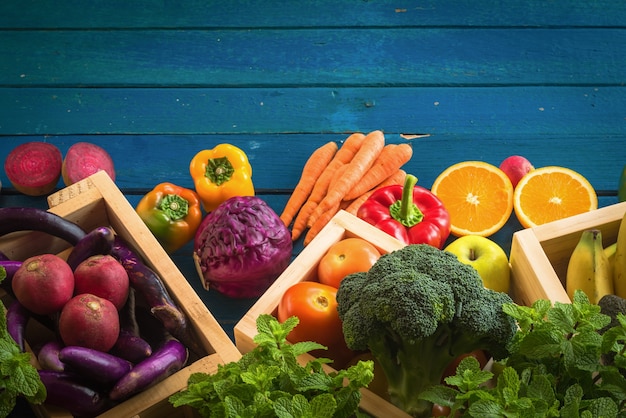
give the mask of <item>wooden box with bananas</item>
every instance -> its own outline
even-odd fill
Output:
[[[554,301],[569,303],[573,289],[578,288],[586,291],[594,304],[604,294],[612,292],[626,298],[626,219],[626,202],[623,202],[532,228],[519,231],[513,235],[510,257],[512,272],[512,295],[518,303],[528,305],[538,299],[548,299]]]

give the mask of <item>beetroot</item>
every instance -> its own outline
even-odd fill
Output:
[[[109,351],[114,345],[118,337],[120,330],[119,317],[117,309],[110,301],[92,294],[80,294],[69,300],[63,308],[59,317],[59,333],[66,346],[72,345],[90,348],[105,352]]]
[[[94,144],[86,142],[79,142],[72,145],[68,150],[62,163],[61,172],[65,185],[68,186],[77,182],[99,171],[104,170],[114,182],[115,180],[115,172],[113,160],[106,150]]]
[[[62,167],[62,155],[59,149],[55,145],[48,143],[35,141],[21,144],[14,148],[7,156],[4,165],[5,172],[9,180],[15,189],[24,194],[32,196],[40,196],[48,194],[55,188],[61,175]]]
[[[13,276],[11,284],[16,298],[26,309],[37,314],[44,315],[51,314],[59,311],[72,296],[74,289],[74,275],[68,264],[61,258],[53,254],[41,254],[25,260]]]
[[[88,258],[79,264],[74,271],[75,285],[74,294],[90,293],[108,300],[112,302],[119,311],[123,307],[127,299],[129,292],[129,279],[125,268],[111,255],[93,255]]]

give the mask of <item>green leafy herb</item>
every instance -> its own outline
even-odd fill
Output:
[[[324,358],[315,358],[302,365],[297,360],[299,355],[326,347],[314,342],[287,343],[287,335],[299,322],[298,317],[292,317],[281,324],[273,315],[263,314],[257,318],[257,334],[253,341],[258,345],[238,361],[219,366],[215,374],[195,373],[189,377],[187,389],[170,396],[169,401],[176,407],[188,405],[197,410],[202,417],[245,417],[313,418],[362,416],[357,408],[361,398],[360,389],[367,386],[373,378],[373,362],[361,361],[345,370],[326,372],[323,366],[332,361]]]
[[[15,407],[17,396],[24,396],[30,403],[39,404],[45,400],[46,396],[46,390],[41,380],[37,371],[30,363],[31,357],[30,353],[21,352],[18,346],[9,333],[7,327],[6,308],[3,302],[0,302],[0,417],[7,417]],[[6,278],[6,270],[0,266],[0,282]]]
[[[511,304],[504,304],[504,311],[518,322],[519,329],[509,347],[510,356],[501,362],[494,363],[492,371],[483,371],[475,358],[469,356],[460,362],[455,375],[445,379],[447,386],[440,385],[432,387],[421,394],[419,398],[451,408],[451,417],[458,411],[465,416],[480,417],[557,417],[561,416],[586,418],[603,417],[626,417],[626,370],[625,366],[626,316],[618,314],[617,325],[605,332],[601,330],[609,324],[610,317],[601,313],[598,305],[591,304],[584,292],[577,290],[571,304],[538,300],[530,307]],[[615,361],[610,364],[602,361],[603,355],[615,353]]]

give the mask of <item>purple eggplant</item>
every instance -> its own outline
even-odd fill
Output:
[[[0,284],[3,289],[8,293],[12,295],[13,294],[12,285],[12,279],[15,273],[22,265],[22,261],[4,260],[0,260],[0,267],[4,268],[6,275],[5,279]]]
[[[110,352],[115,355],[136,364],[152,354],[152,348],[150,344],[141,337],[136,317],[135,289],[130,288],[126,302],[119,313],[120,323],[120,332],[117,340]]]
[[[145,339],[126,330],[120,330],[120,333],[116,342],[110,351],[111,354],[131,362],[133,363],[137,363],[152,355],[152,347]]]
[[[185,346],[175,339],[170,339],[160,348],[153,353],[153,355],[134,366],[132,370],[121,378],[114,386],[108,395],[112,400],[121,401],[163,380],[183,368],[188,358],[188,352]]]
[[[105,384],[113,384],[132,369],[132,363],[116,356],[108,353],[89,348],[77,346],[64,346],[59,353],[59,359],[66,365],[65,370],[76,373],[91,381],[98,382]]]
[[[6,317],[6,321],[8,332],[19,347],[21,352],[24,352],[25,348],[24,332],[29,319],[31,315],[27,308],[25,308],[19,301],[15,300],[7,307]]]
[[[73,374],[48,370],[39,370],[39,375],[47,391],[47,397],[45,403],[63,408],[70,412],[73,416],[86,418],[98,416],[116,404],[106,397],[106,395],[86,384]]]
[[[113,231],[110,227],[102,226],[94,229],[85,235],[73,248],[67,258],[67,262],[74,271],[81,262],[94,255],[109,255],[113,247],[115,235]]]
[[[7,207],[5,208],[0,208],[0,236],[13,232],[30,230],[44,232],[62,239],[75,246],[87,233],[78,225],[60,216],[48,211],[42,209],[26,207]]]
[[[55,339],[45,343],[40,349],[37,355],[37,359],[42,369],[54,371],[61,372],[65,370],[65,364],[59,359],[59,355],[60,351],[64,346],[59,340]]]
[[[202,354],[202,349],[198,344],[192,328],[189,324],[185,314],[172,299],[159,275],[143,263],[140,259],[120,238],[116,237],[112,255],[118,259],[125,268],[128,274],[131,286],[142,295],[149,306],[152,314],[160,320],[167,331],[173,336],[179,340],[195,353]]]

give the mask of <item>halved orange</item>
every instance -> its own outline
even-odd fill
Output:
[[[596,209],[598,205],[598,199],[595,190],[586,178],[579,173],[568,168],[557,166],[546,166],[530,171],[520,181],[514,191],[514,211],[521,225],[526,228],[532,227]]]
[[[499,168],[491,164],[480,161],[465,161],[452,165],[445,170],[435,179],[431,190],[443,203],[450,215],[451,223],[451,233],[456,236],[472,235],[489,236],[501,229],[508,220],[513,210],[513,186],[507,175]]]

